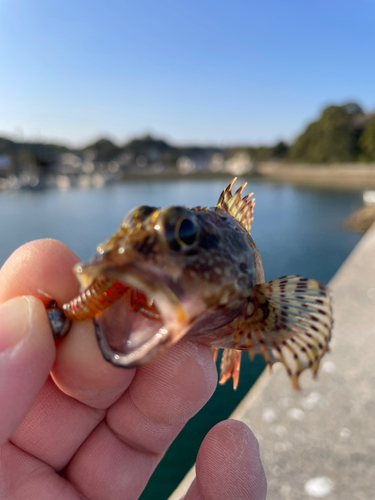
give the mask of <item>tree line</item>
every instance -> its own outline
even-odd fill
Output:
[[[356,162],[375,162],[375,113],[367,113],[356,103],[347,103],[343,105],[328,105],[321,113],[318,119],[308,124],[305,130],[290,144],[282,142],[270,147],[262,146],[257,148],[251,147],[244,148],[256,161],[279,160],[290,163],[326,164]]]
[[[16,168],[26,164],[38,166],[42,170],[48,170],[50,165],[56,164],[61,153],[71,152],[82,157],[88,157],[101,162],[109,162],[120,158],[124,155],[134,158],[144,156],[150,162],[161,161],[168,165],[174,165],[178,158],[183,155],[188,156],[193,159],[208,158],[216,153],[220,153],[227,158],[238,152],[247,152],[255,162],[274,160],[286,162],[317,164],[357,162],[375,162],[375,113],[367,113],[356,103],[351,102],[341,105],[329,105],[324,109],[317,120],[309,124],[303,132],[290,145],[282,141],[270,146],[246,146],[234,148],[230,148],[187,146],[182,147],[174,146],[161,139],[156,139],[148,135],[144,137],[132,140],[123,145],[117,145],[108,139],[101,139],[81,149],[72,150],[66,147],[52,144],[16,142],[8,139],[0,138],[0,155],[8,155]]]
[[[291,146],[288,152],[288,159],[292,161],[316,163],[369,162],[375,161],[375,114],[366,114],[357,103],[348,103],[341,106],[330,105],[323,110],[318,120],[309,124],[306,129]]]

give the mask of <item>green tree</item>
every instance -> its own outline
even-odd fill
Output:
[[[278,159],[284,159],[288,153],[289,147],[285,142],[281,141],[271,148],[271,152],[270,156],[273,158]]]
[[[355,103],[348,103],[342,106],[331,105],[324,109],[319,119],[315,122],[311,123],[290,148],[288,158],[292,161],[296,161],[312,163],[322,163],[349,162],[357,160],[359,152],[358,139],[363,130],[365,121],[365,114],[359,105]]]
[[[375,113],[369,119],[362,134],[359,139],[359,146],[361,154],[361,159],[369,161],[375,161]]]

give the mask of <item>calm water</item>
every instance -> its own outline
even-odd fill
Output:
[[[65,242],[83,261],[93,254],[98,243],[106,239],[119,225],[125,214],[133,207],[142,204],[161,206],[176,204],[190,206],[215,204],[225,184],[222,180],[208,181],[136,182],[87,191],[73,190],[66,192],[53,191],[0,193],[0,265],[21,244],[36,238],[55,238]],[[341,224],[344,218],[361,205],[361,193],[314,190],[251,180],[250,187],[256,198],[255,217],[252,234],[262,256],[267,281],[288,274],[301,274],[327,283],[359,240],[358,235],[344,231]],[[212,425],[229,416],[264,368],[262,360],[257,358],[252,364],[244,356],[239,387],[235,393],[229,385],[219,387],[206,407],[188,423],[164,458],[142,496],[142,500],[166,499],[193,463],[200,443]]]

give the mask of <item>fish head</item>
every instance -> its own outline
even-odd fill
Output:
[[[249,291],[259,280],[259,261],[256,248],[248,232],[226,211],[219,209],[197,208],[193,209],[177,206],[161,209],[154,207],[142,206],[135,209],[124,218],[119,229],[109,240],[98,246],[96,255],[85,264],[77,264],[75,271],[83,289],[87,289],[96,280],[103,277],[129,287],[129,293],[98,317],[109,351],[118,353],[120,365],[133,366],[145,363],[156,354],[186,335],[198,336],[229,323],[241,308]],[[132,298],[135,292],[147,297],[147,305],[139,308]]]

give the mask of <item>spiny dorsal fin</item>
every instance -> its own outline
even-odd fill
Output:
[[[255,201],[252,197],[253,193],[247,195],[243,198],[241,198],[243,191],[247,184],[246,182],[238,188],[236,192],[232,195],[232,188],[237,179],[235,177],[232,182],[222,192],[217,203],[216,207],[224,209],[230,214],[250,233],[253,219],[253,212]]]
[[[211,209],[208,207],[196,206],[198,207],[190,208],[190,210],[194,212],[204,211],[208,211]]]

